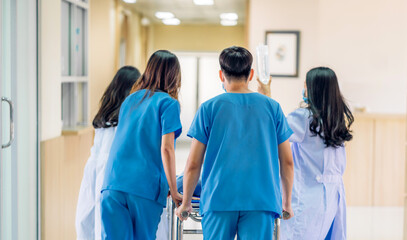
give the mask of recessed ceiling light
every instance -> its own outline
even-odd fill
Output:
[[[221,13],[220,16],[221,19],[224,20],[236,20],[238,19],[238,15],[235,13]]]
[[[141,19],[141,24],[142,26],[146,26],[150,25],[150,20],[148,18],[144,17]]]
[[[194,0],[194,3],[197,5],[214,5],[214,0]]]
[[[174,14],[170,12],[156,12],[155,15],[158,19],[167,19],[174,18]]]
[[[137,0],[123,0],[124,2],[129,3],[136,3]]]
[[[172,18],[168,19],[163,19],[162,22],[166,25],[178,25],[180,24],[180,20],[176,18]]]
[[[237,25],[237,21],[235,20],[221,20],[221,25],[226,26],[233,26]]]

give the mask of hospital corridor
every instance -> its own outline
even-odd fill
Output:
[[[49,0],[0,0],[0,240],[210,240],[214,239],[271,240],[407,240],[407,0]]]

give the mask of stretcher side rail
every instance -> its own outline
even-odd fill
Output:
[[[177,220],[177,227],[176,236],[174,236],[174,227],[175,205],[172,200],[170,196],[167,201],[168,215],[169,219],[169,238],[167,239],[174,240],[183,240],[183,235],[186,234],[203,234],[202,230],[200,229],[184,229],[183,222],[178,217]],[[199,215],[199,203],[194,202],[196,203],[192,203],[192,211],[189,215],[189,218],[196,222],[201,222],[202,218],[203,217]],[[280,240],[280,228],[281,218],[276,218],[274,222],[274,225],[273,240]],[[288,214],[284,211],[283,214],[285,216],[284,214]]]

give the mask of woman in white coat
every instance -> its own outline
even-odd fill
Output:
[[[101,239],[100,195],[103,182],[104,172],[105,167],[113,140],[115,135],[119,112],[122,103],[129,94],[133,84],[137,81],[140,76],[139,70],[131,66],[125,66],[120,69],[115,76],[103,95],[100,102],[100,108],[93,121],[93,126],[95,129],[94,144],[91,150],[91,155],[86,164],[79,194],[76,215],[76,231],[78,240],[90,240]]]

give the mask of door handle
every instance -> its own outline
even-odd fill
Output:
[[[1,145],[2,149],[9,147],[10,147],[14,140],[14,124],[13,115],[14,109],[13,102],[9,99],[5,97],[2,97],[1,100],[3,102],[5,102],[9,104],[10,110],[10,138],[8,143],[4,144]]]

